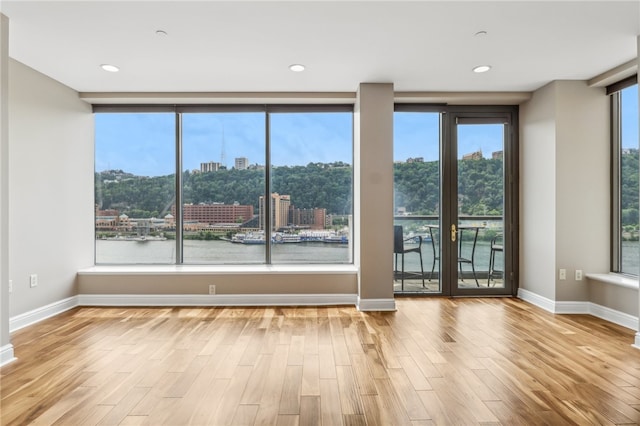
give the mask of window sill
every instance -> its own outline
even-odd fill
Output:
[[[605,274],[592,274],[590,273],[585,275],[587,279],[600,282],[638,290],[639,288],[639,282],[638,278],[634,278],[620,274],[611,273]]]
[[[205,274],[220,275],[231,274],[238,275],[245,274],[249,275],[256,274],[358,274],[358,267],[349,263],[348,265],[99,265],[79,270],[78,275],[201,275]]]

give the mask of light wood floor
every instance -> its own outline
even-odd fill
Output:
[[[369,425],[574,424],[640,424],[640,352],[630,346],[635,332],[588,316],[554,316],[516,299],[397,298],[397,313],[360,313],[354,307],[246,308],[78,308],[15,333],[11,338],[19,360],[1,369],[1,423],[5,425],[138,425],[259,425]]]

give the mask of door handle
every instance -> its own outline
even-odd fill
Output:
[[[451,226],[451,241],[454,242],[456,241],[457,235],[457,231],[456,226],[457,225],[453,224]]]

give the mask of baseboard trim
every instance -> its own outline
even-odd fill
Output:
[[[358,311],[397,311],[395,300],[394,298],[382,299],[362,299],[358,297],[357,305]]]
[[[555,302],[549,299],[532,292],[525,289],[519,288],[518,291],[518,298],[530,303],[551,313],[555,313]]]
[[[1,347],[0,348],[0,367],[8,364],[14,361],[18,358],[15,358],[14,353],[14,349],[12,344],[8,344]]]
[[[78,296],[74,296],[58,301],[13,317],[9,318],[9,331],[13,332],[46,319],[64,312],[78,306]]]
[[[632,346],[638,349],[640,349],[640,331],[636,333],[635,338],[635,342]]]
[[[237,294],[229,295],[225,294],[217,295],[169,294],[165,295],[105,294],[80,294],[78,298],[78,306],[279,306],[292,306],[355,305],[357,300],[357,294]]]
[[[590,314],[597,317],[614,323],[636,331],[638,330],[638,317],[621,312],[598,304],[590,303]],[[636,334],[636,340],[638,340],[638,336]]]
[[[592,314],[591,309],[592,302],[568,301],[556,301],[555,304],[554,313],[559,314]]]
[[[608,307],[590,302],[568,301],[563,301],[557,302],[523,289],[519,289],[518,293],[518,297],[523,300],[554,314],[588,314],[622,326],[634,330],[638,330],[639,321],[638,317],[615,310]],[[635,344],[640,348],[640,333],[636,333]]]

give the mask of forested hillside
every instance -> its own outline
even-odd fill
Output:
[[[326,208],[329,214],[346,214],[351,210],[352,167],[342,163],[311,163],[306,166],[280,167],[272,169],[272,188],[274,192],[290,195],[292,204],[299,208]],[[133,217],[160,217],[169,212],[174,201],[175,179],[173,175],[154,177],[140,177],[120,171],[96,172],[96,201],[102,209],[116,209]],[[184,186],[183,195],[185,203],[237,203],[254,205],[257,214],[259,196],[264,193],[264,170],[240,170],[231,169],[205,173],[183,173]],[[471,215],[502,215],[502,159],[479,159],[459,161],[459,200],[461,213]],[[405,207],[406,211],[416,214],[437,214],[439,209],[439,175],[437,162],[394,163],[395,207]],[[623,156],[622,173],[623,224],[631,226],[638,224],[638,150],[633,150]],[[377,206],[364,206],[371,209]]]
[[[638,150],[633,149],[626,152],[621,156],[621,182],[622,180],[621,195],[622,206],[621,213],[621,221],[623,226],[629,227],[628,231],[634,230],[638,230],[639,212],[638,208],[639,190],[639,159]]]

